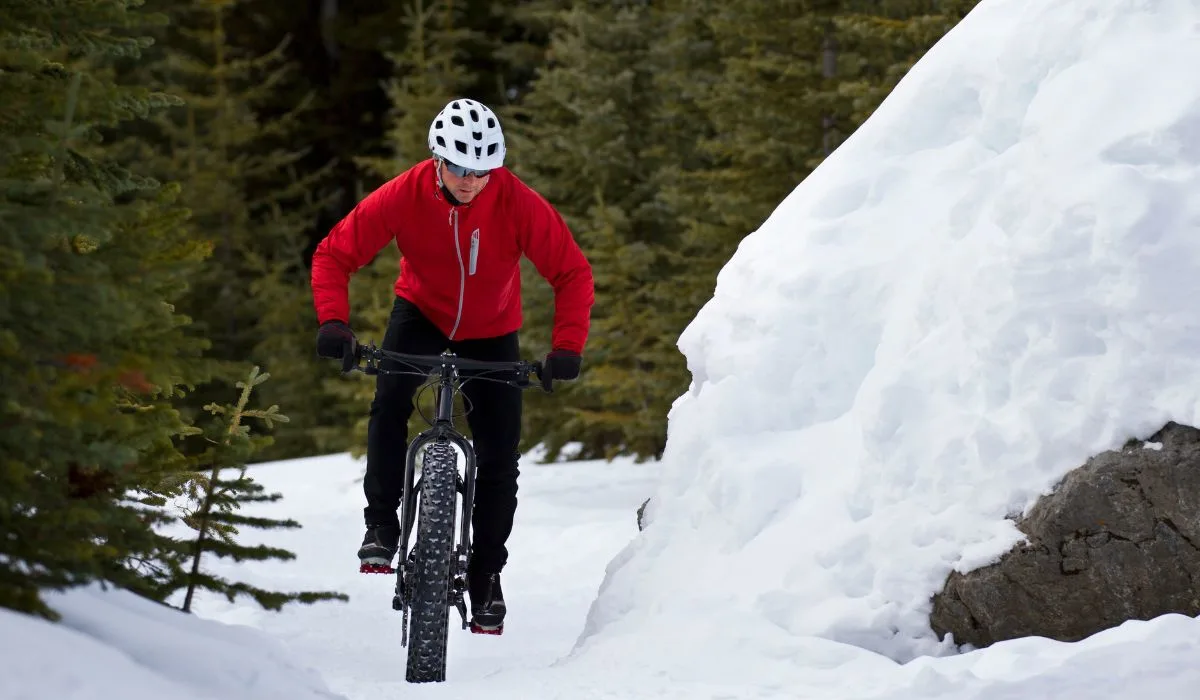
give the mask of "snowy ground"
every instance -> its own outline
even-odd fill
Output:
[[[1074,645],[1034,639],[1003,643],[978,652],[901,664],[873,652],[821,638],[797,636],[757,618],[731,614],[727,607],[698,605],[694,615],[668,621],[648,615],[627,617],[598,634],[590,632],[589,610],[610,561],[631,540],[639,543],[633,512],[659,475],[660,466],[627,463],[527,466],[522,475],[522,500],[513,541],[513,561],[504,579],[511,611],[506,635],[496,638],[452,632],[448,683],[412,687],[403,682],[404,655],[398,641],[400,618],[390,610],[390,578],[358,575],[353,555],[360,532],[359,464],[341,455],[257,466],[252,472],[263,484],[286,494],[280,503],[260,507],[261,514],[294,516],[305,524],[302,531],[269,534],[268,539],[299,554],[296,563],[248,564],[231,573],[263,586],[282,589],[334,588],[349,593],[351,602],[289,607],[279,614],[262,611],[249,600],[199,596],[196,616],[187,616],[122,593],[87,590],[50,597],[65,619],[60,627],[1,611],[0,699],[9,700],[159,700],[164,697],[246,700],[413,697],[567,700],[934,700],[1021,700],[1044,697],[1072,700],[1139,697],[1191,700],[1200,686],[1200,622],[1179,616],[1130,623]],[[696,599],[696,586],[680,588],[678,597]]]
[[[0,698],[7,700],[330,700],[336,698],[311,665],[298,662],[279,640],[247,627],[225,625],[184,614],[125,592],[88,587],[63,594],[46,594],[46,599],[63,617],[59,625],[0,609]]]
[[[385,696],[557,700],[777,700],[800,698],[835,700],[915,700],[929,698],[996,700],[1036,697],[1085,698],[1151,697],[1169,700],[1193,699],[1200,684],[1200,622],[1180,616],[1127,625],[1077,645],[1024,639],[973,653],[901,664],[871,651],[833,641],[788,633],[783,610],[776,621],[742,614],[703,592],[723,582],[682,583],[671,598],[693,603],[685,615],[662,614],[666,605],[649,604],[645,614],[624,615],[611,625],[600,625],[592,605],[611,560],[622,561],[651,538],[638,536],[634,511],[660,478],[660,464],[594,463],[524,466],[510,565],[504,576],[510,614],[505,634],[499,638],[452,632],[447,684],[411,686],[403,682],[404,651],[399,645],[400,617],[390,610],[391,578],[358,575],[353,557],[361,532],[360,464],[340,455],[259,466],[252,473],[269,488],[283,491],[286,498],[261,512],[299,518],[305,529],[271,539],[299,554],[295,564],[247,564],[238,574],[272,587],[334,588],[349,593],[351,602],[288,607],[281,615],[261,611],[250,602],[201,596],[197,612],[207,618],[255,626],[284,643],[298,665],[312,665],[332,690],[354,700]],[[720,573],[723,581],[738,580],[738,571]]]
[[[234,566],[206,559],[213,571],[275,590],[333,589],[349,594],[351,601],[288,606],[280,614],[264,611],[247,598],[228,600],[201,591],[194,602],[195,616],[187,616],[122,593],[86,590],[50,596],[51,604],[65,616],[61,627],[0,610],[0,639],[6,640],[0,662],[0,699],[14,700],[209,698],[303,700],[341,696],[350,699],[423,694],[447,697],[556,697],[529,691],[542,683],[532,671],[548,669],[571,651],[610,559],[637,533],[636,510],[652,488],[658,465],[631,462],[525,465],[521,478],[520,502],[504,585],[510,615],[502,638],[452,631],[448,686],[411,688],[404,681],[405,650],[400,646],[401,616],[390,609],[394,577],[358,574],[355,554],[362,534],[361,462],[336,455],[255,466],[250,473],[269,489],[285,493],[282,502],[258,505],[254,513],[299,519],[302,530],[253,533],[244,542],[265,541],[297,553],[294,562],[255,562]],[[491,677],[500,672],[510,678],[497,687]]]

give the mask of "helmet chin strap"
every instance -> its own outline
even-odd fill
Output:
[[[458,206],[463,203],[457,200],[446,186],[442,177],[442,170],[444,159],[437,156],[435,169],[436,177],[439,188],[442,193],[452,205]]]

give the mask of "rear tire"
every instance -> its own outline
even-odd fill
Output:
[[[445,680],[450,599],[451,569],[455,526],[457,454],[448,442],[433,442],[425,451],[413,566],[409,576],[410,627],[406,676],[408,682],[441,682]]]

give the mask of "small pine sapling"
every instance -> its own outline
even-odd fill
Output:
[[[270,436],[253,435],[246,421],[257,418],[269,430],[275,422],[288,421],[275,404],[264,410],[247,408],[252,391],[270,377],[255,366],[246,380],[236,383],[241,392],[235,405],[211,405],[205,407],[213,417],[203,434],[208,446],[197,458],[197,474],[189,489],[190,510],[181,520],[195,532],[195,539],[183,545],[178,587],[186,589],[182,610],[190,613],[197,588],[223,594],[230,602],[239,594],[248,595],[264,608],[277,611],[288,602],[311,603],[324,600],[348,600],[342,593],[323,591],[279,592],[266,590],[249,583],[231,581],[201,567],[205,554],[237,561],[291,560],[296,557],[291,551],[263,544],[249,545],[236,541],[243,528],[266,530],[302,527],[294,520],[245,515],[241,511],[243,505],[278,501],[282,494],[268,493],[247,472],[247,462],[255,452],[270,441]]]

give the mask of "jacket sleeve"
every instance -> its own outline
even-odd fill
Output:
[[[594,303],[594,281],[590,265],[562,217],[540,194],[522,185],[521,199],[518,205],[522,213],[521,242],[523,253],[550,284],[554,292],[555,307],[552,348],[582,353],[588,337],[591,309]]]
[[[365,197],[345,218],[340,221],[318,245],[312,257],[311,282],[314,304],[319,324],[332,319],[349,323],[349,277],[371,260],[391,241],[396,239],[396,223],[403,206],[402,198],[404,180],[409,173],[403,173]]]

